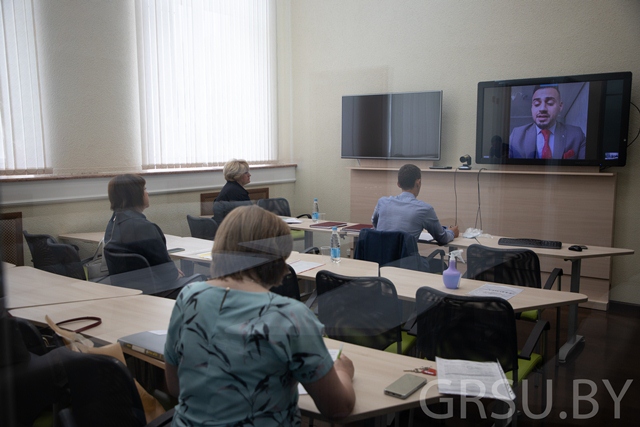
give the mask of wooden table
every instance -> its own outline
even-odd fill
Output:
[[[447,293],[455,295],[465,295],[469,292],[482,286],[488,282],[462,278],[458,289],[452,290],[444,287],[441,275],[393,267],[381,267],[380,275],[392,281],[396,288],[399,298],[406,301],[415,301],[416,292],[419,287],[426,286]],[[515,312],[520,312],[535,309],[553,308],[588,301],[587,296],[579,293],[566,292],[498,284],[502,286],[508,286],[522,291],[508,300]]]
[[[551,249],[526,247],[525,249],[529,249],[535,252],[538,256],[562,259],[571,262],[571,277],[570,292],[580,293],[581,260],[585,259],[602,257],[634,254],[634,250],[630,249],[594,246],[590,246],[585,250],[579,252],[567,250],[574,243],[563,243],[561,249]],[[570,353],[575,347],[579,343],[584,341],[584,336],[577,335],[578,313],[578,305],[577,303],[569,305],[569,329],[568,340],[562,347],[559,354],[559,358],[560,362],[565,362]],[[516,248],[515,246],[498,245],[499,236],[493,236],[491,237],[479,237],[475,239],[470,239],[459,237],[450,242],[447,246],[454,247],[467,248],[473,244],[480,244],[484,246],[501,249]]]
[[[301,230],[305,232],[305,247],[308,248],[313,246],[313,232],[330,233],[333,231],[329,228],[315,228],[311,226],[315,224],[312,219],[304,218],[295,218],[302,223],[294,224],[288,224],[292,230]],[[357,237],[360,231],[354,232],[340,233],[352,237]],[[348,222],[346,226],[339,227],[339,229],[349,226],[355,225],[358,223],[352,223]],[[331,220],[322,220],[318,223],[324,222],[333,221]]]
[[[120,337],[148,330],[167,330],[174,301],[146,295],[139,295],[114,299],[61,304],[24,308],[11,310],[12,315],[26,319],[41,325],[45,325],[45,315],[49,315],[56,322],[70,318],[89,315],[101,317],[102,324],[86,331],[83,334],[104,343],[115,343]],[[383,390],[388,385],[404,374],[403,370],[425,365],[435,367],[435,362],[429,362],[410,357],[345,343],[342,352],[353,361],[355,368],[355,375],[353,383],[357,398],[355,407],[351,415],[340,423],[345,423],[388,414],[406,409],[420,407],[421,392],[416,392],[407,399],[403,400],[384,395]],[[315,419],[323,419],[309,395],[302,395],[298,401],[302,413]],[[164,363],[146,356],[138,352],[128,351],[123,348],[127,353],[160,367],[164,369]],[[426,395],[427,400],[433,401],[440,397],[436,387],[430,387]],[[328,349],[339,349],[342,343],[331,339],[325,339]],[[428,376],[429,381],[433,381],[437,377]],[[73,326],[80,327],[82,323]]]
[[[8,309],[24,307],[40,306],[70,302],[96,300],[100,300],[141,294],[141,290],[131,289],[85,281],[52,273],[27,266],[8,268],[4,272],[4,282],[7,296],[5,304]]]
[[[379,267],[377,263],[368,261],[358,260],[343,257],[339,263],[333,263],[329,256],[301,253],[294,252],[286,261],[290,264],[296,261],[304,261],[318,263],[322,263],[318,267],[298,273],[298,277],[304,279],[315,280],[316,274],[322,270],[326,270],[336,274],[358,277],[361,276],[379,276]]]

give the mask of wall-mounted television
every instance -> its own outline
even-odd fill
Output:
[[[627,72],[480,82],[478,86],[476,154],[476,162],[488,164],[582,166],[624,166],[626,162],[632,72]]]
[[[407,159],[440,160],[440,151],[442,112],[442,91],[430,91],[426,92],[398,93],[342,96],[342,134],[341,157],[363,159]]]

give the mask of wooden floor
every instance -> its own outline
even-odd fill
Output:
[[[640,426],[640,364],[636,358],[640,356],[640,307],[612,303],[608,312],[580,308],[578,334],[585,336],[585,343],[578,346],[570,356],[566,363],[558,364],[555,357],[551,357],[546,365],[547,377],[552,380],[550,411],[543,419],[534,419],[526,414],[542,414],[539,376],[534,375],[529,384],[528,411],[523,410],[522,401],[519,408],[518,426],[537,426]],[[419,409],[415,411],[414,425],[471,426],[491,426],[492,422],[482,418],[474,404],[468,404],[466,419],[459,419],[460,408],[456,407],[453,412],[458,416],[443,420],[430,419]],[[552,324],[548,342],[549,355],[555,352],[555,310],[546,310],[542,316]],[[562,310],[562,325],[560,333],[561,343],[566,339],[566,328],[567,310]],[[402,413],[400,426],[408,426],[408,417]],[[315,422],[315,426],[324,427],[330,424]],[[615,395],[620,404],[616,405],[611,393]],[[303,426],[307,425],[308,420],[303,420]],[[626,383],[628,387],[621,397]],[[371,423],[363,423],[359,425],[374,425]]]

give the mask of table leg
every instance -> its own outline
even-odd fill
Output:
[[[309,248],[313,246],[313,233],[314,232],[305,230],[304,232],[305,248],[305,249]]]
[[[558,357],[560,362],[564,363],[571,352],[577,344],[584,341],[584,337],[576,334],[577,330],[578,316],[578,304],[572,304],[569,306],[568,327],[568,337],[567,341],[560,349]],[[570,292],[579,292],[580,288],[580,281],[581,259],[571,259],[572,266],[571,269],[571,279]]]

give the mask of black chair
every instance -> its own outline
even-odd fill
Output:
[[[242,206],[250,205],[253,203],[250,201],[214,201],[213,206],[213,210],[214,214],[213,218],[219,225],[223,221],[227,214],[237,207]]]
[[[104,248],[104,254],[109,270],[109,281],[111,285],[141,290],[145,294],[175,299],[186,284],[196,281],[205,281],[205,277],[199,274],[195,274],[179,278],[172,277],[176,271],[172,263],[161,264],[152,267],[144,256],[130,252],[125,248],[117,244],[109,243]]]
[[[283,279],[282,282],[279,286],[270,288],[270,291],[283,296],[295,299],[299,301],[301,300],[301,296],[297,276],[294,269],[290,265],[288,266],[289,272]]]
[[[86,276],[83,265],[91,259],[89,258],[82,260],[79,255],[78,247],[74,245],[64,244],[58,243],[52,236],[45,234],[30,234],[26,231],[22,231],[26,240],[32,255],[32,261],[35,268],[70,277],[76,278],[82,280],[86,280]]]
[[[260,199],[257,201],[257,205],[277,215],[282,216],[291,217],[291,214],[289,202],[284,198],[270,198],[266,199]],[[302,217],[311,218],[311,215],[305,213],[296,217],[301,219]]]
[[[498,360],[509,379],[515,379],[514,385],[518,384],[535,369],[542,366],[544,361],[542,355],[532,352],[549,326],[548,321],[538,321],[521,351],[518,353],[518,344],[515,314],[509,302],[501,298],[454,295],[445,293],[429,287],[420,287],[416,293],[417,331],[417,348],[420,357],[425,357],[430,360],[435,360],[435,356],[447,359],[459,359],[485,362]],[[544,403],[546,386],[544,380],[542,390]]]
[[[395,287],[390,280],[380,277],[346,277],[322,269],[316,276],[316,281],[318,318],[325,326],[325,332],[329,338],[335,339],[371,348],[404,354],[410,351],[415,344],[415,338],[400,331],[403,323],[401,305],[397,295]]]
[[[531,250],[522,248],[492,248],[477,244],[468,246],[467,253],[467,268],[466,277],[471,279],[499,283],[537,288],[542,288],[540,261],[536,253]],[[559,268],[554,268],[544,285],[544,289],[551,289],[556,280],[558,280],[558,290],[560,290],[563,270]],[[518,314],[517,318],[534,322],[540,318],[540,310],[531,310]],[[556,312],[556,347],[559,347],[560,307]]]
[[[214,219],[210,218],[201,218],[188,215],[187,216],[188,223],[192,237],[210,240],[213,241],[218,228],[218,223]]]
[[[401,231],[381,231],[373,229],[362,229],[359,234],[354,253],[354,258],[369,261],[376,262],[381,266],[390,266],[434,273],[442,273],[444,266],[444,259],[445,253],[442,249],[438,249],[433,252],[427,257],[421,257],[418,250],[417,241],[411,234]],[[440,255],[440,260],[435,259]]]

